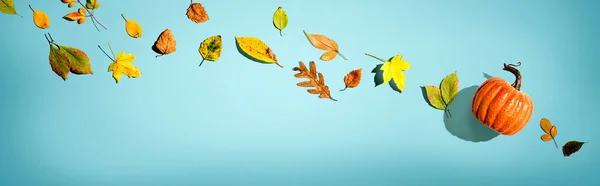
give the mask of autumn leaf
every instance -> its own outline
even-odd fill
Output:
[[[72,1],[69,3],[68,2],[68,7],[71,8],[75,6],[76,4],[76,2]]]
[[[48,28],[50,24],[50,20],[48,16],[45,12],[37,10],[34,10],[30,4],[29,6],[30,8],[33,12],[33,20],[35,25],[39,28],[44,29]]]
[[[557,148],[558,148],[555,138],[557,134],[557,130],[556,126],[552,125],[550,121],[546,118],[542,118],[540,121],[540,125],[541,129],[546,133],[542,135],[541,138],[542,141],[547,142],[551,140],[553,140],[556,147]]]
[[[202,5],[199,3],[193,3],[193,0],[190,1],[190,6],[188,7],[186,15],[187,15],[188,19],[196,23],[201,23],[205,22],[209,20],[209,17]]]
[[[86,0],[86,8],[87,8],[91,10],[98,9],[100,7],[100,3],[97,3],[97,0]]]
[[[331,97],[329,88],[325,84],[323,75],[319,72],[318,74],[314,61],[310,61],[310,70],[306,67],[302,61],[299,62],[299,67],[293,67],[293,71],[300,71],[294,75],[297,78],[308,78],[310,81],[306,81],[297,83],[297,86],[302,87],[312,87],[313,89],[306,90],[311,94],[319,94],[319,98],[328,98],[334,101],[338,101]]]
[[[336,55],[340,55],[344,60],[347,60],[347,58],[339,52],[339,48],[337,43],[333,40],[323,35],[317,34],[310,34],[305,31],[303,31],[306,36],[309,40],[310,43],[316,48],[327,51],[322,55],[320,59],[324,61],[329,61],[333,59]]]
[[[440,84],[441,94],[443,100],[446,105],[450,105],[454,98],[455,98],[459,91],[459,85],[458,78],[456,72],[453,72],[445,77]]]
[[[220,35],[216,35],[218,36],[213,36],[206,39],[201,43],[198,49],[199,52],[203,59],[202,60],[199,65],[200,67],[202,64],[205,60],[214,62],[218,60],[220,56],[222,49],[222,39]]]
[[[565,157],[569,157],[572,154],[579,151],[581,148],[583,144],[588,143],[588,142],[570,141],[564,145],[562,150]]]
[[[0,12],[7,14],[16,15],[22,17],[20,18],[24,17],[18,14],[17,13],[14,4],[13,0],[0,0]]]
[[[68,78],[68,73],[70,72],[74,74],[93,74],[89,58],[84,52],[76,48],[60,45],[55,42],[49,34],[47,36],[45,35],[50,47],[49,61],[51,66],[52,70],[64,80],[66,81]],[[50,39],[47,38],[50,37]]]
[[[159,55],[155,56],[157,57],[175,52],[176,50],[176,41],[170,29],[167,29],[161,33],[157,39],[152,47],[153,51],[159,54]]]
[[[62,17],[66,20],[71,21],[77,21],[78,24],[81,24],[85,22],[86,18],[86,12],[84,8],[79,8],[77,12],[72,12]]]
[[[344,78],[345,88],[340,90],[341,91],[343,91],[347,89],[348,88],[354,88],[358,86],[360,82],[362,74],[362,68],[358,68],[360,69],[353,70],[347,74]]]
[[[112,57],[105,52],[99,44],[98,46],[107,57],[113,61],[109,66],[108,68],[108,72],[113,72],[112,75],[116,82],[117,83],[119,82],[123,74],[127,75],[130,78],[136,78],[142,76],[141,72],[137,67],[132,64],[136,57],[135,55],[131,54],[127,54],[122,51],[115,57],[111,47],[110,48],[110,43],[108,43],[109,48],[113,57]]]
[[[393,78],[396,88],[402,92],[404,91],[405,83],[406,79],[403,72],[413,67],[406,61],[402,59],[402,55],[398,55],[394,56],[387,61],[367,53],[365,55],[372,57],[382,62],[385,62],[381,65],[380,69],[383,73],[383,80],[382,84],[389,83]],[[375,85],[378,86],[379,84]]]
[[[273,23],[276,28],[280,31],[280,36],[284,35],[283,34],[283,29],[286,28],[286,27],[288,23],[288,18],[287,13],[281,8],[283,7],[278,7],[278,9],[274,12],[273,19]]]
[[[122,17],[125,21],[125,28],[128,35],[133,38],[138,38],[142,36],[142,28],[139,23],[133,20],[129,20],[125,18],[123,14],[121,14]]]
[[[257,38],[253,37],[235,37],[236,42],[239,49],[245,54],[251,58],[253,58],[261,62],[268,63],[274,63],[280,67],[283,68],[283,66],[278,63],[277,60],[276,56],[273,52],[264,42]]]
[[[440,110],[446,110],[447,106],[446,105],[443,101],[441,95],[441,91],[437,86],[429,85],[428,86],[424,86],[426,93],[427,99],[429,104],[433,107]]]

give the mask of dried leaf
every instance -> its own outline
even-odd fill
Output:
[[[572,154],[579,151],[583,144],[588,142],[570,141],[564,145],[562,150],[565,157],[569,157]]]
[[[186,15],[192,21],[196,23],[201,23],[205,22],[209,20],[209,17],[202,5],[199,3],[193,3],[193,0],[190,2],[190,6],[188,7]]]
[[[45,12],[37,10],[34,10],[30,4],[29,6],[30,8],[33,12],[33,21],[35,25],[39,28],[44,29],[48,28],[50,24],[50,20],[48,16]]]
[[[218,60],[220,56],[222,49],[222,39],[220,35],[216,35],[218,36],[212,36],[204,40],[200,45],[198,49],[199,52],[203,59],[200,64],[199,66],[203,65],[202,64],[205,60],[214,62]]]
[[[319,98],[328,98],[334,101],[338,101],[331,97],[329,88],[325,85],[323,76],[321,73],[317,73],[316,66],[313,60],[310,63],[310,70],[306,68],[306,67],[302,61],[299,62],[299,67],[293,67],[293,71],[300,71],[294,75],[297,78],[308,78],[310,81],[301,82],[297,84],[297,86],[304,87],[311,87],[315,88],[306,90],[311,94],[319,94]]]
[[[459,83],[458,78],[456,72],[453,72],[445,77],[440,84],[441,94],[443,100],[446,105],[450,105],[454,98],[455,98],[459,91]]]
[[[85,15],[83,15],[77,12],[72,12],[62,17],[65,18],[63,19],[70,21],[76,21],[80,19],[85,19]]]
[[[542,141],[547,142],[551,140],[553,140],[555,144],[556,148],[558,148],[555,138],[557,134],[557,130],[556,126],[552,125],[550,121],[546,118],[542,118],[540,121],[540,125],[541,129],[546,133],[542,135],[541,138]]]
[[[14,4],[15,3],[11,0],[0,0],[0,12],[7,14],[17,15],[18,16],[22,17],[21,15],[17,14]]]
[[[49,61],[51,66],[52,70],[64,80],[66,81],[68,78],[68,72],[76,74],[93,74],[89,58],[84,52],[76,48],[61,45],[57,44],[53,41],[48,40],[50,47]]]
[[[257,38],[253,37],[235,37],[238,46],[244,53],[250,57],[255,59],[261,62],[268,63],[274,63],[280,67],[283,68],[277,61],[276,55],[273,52],[264,42]]]
[[[133,38],[138,38],[142,36],[142,28],[139,23],[133,20],[129,20],[125,18],[123,14],[121,14],[122,17],[125,21],[125,28],[128,35]]]
[[[281,8],[283,7],[278,7],[278,9],[274,12],[273,19],[273,23],[276,28],[280,31],[280,36],[284,35],[283,34],[283,29],[286,28],[286,27],[288,23],[288,18],[287,13]]]
[[[170,54],[176,51],[176,41],[170,29],[167,29],[161,33],[157,39],[152,47],[153,51],[159,54],[159,55],[155,56],[158,57],[164,55]]]
[[[142,74],[140,70],[135,66],[131,63],[135,60],[136,56],[132,54],[126,54],[122,50],[116,57],[114,62],[110,64],[108,68],[108,72],[113,72],[112,76],[118,84],[123,74],[127,75],[130,78],[136,78],[142,76]]]
[[[329,52],[333,52],[338,55],[340,55],[343,59],[347,60],[347,58],[339,52],[339,48],[337,43],[333,40],[323,35],[319,34],[310,34],[305,31],[303,31],[309,41],[315,48],[328,51]],[[329,56],[332,54],[323,54],[323,56],[321,56],[321,60],[327,61],[331,60],[336,57],[334,56]]]
[[[326,61],[331,61],[333,59],[337,56],[337,53],[333,51],[326,51],[328,52],[323,53],[321,57],[320,58],[321,60]]]
[[[70,2],[68,5],[69,8],[71,8],[75,6],[76,4],[76,2]]]
[[[441,94],[441,90],[436,86],[430,86],[425,86],[424,87],[426,91],[427,100],[430,105],[431,106],[437,109],[442,110],[446,110],[446,104],[443,102]]]
[[[86,0],[86,8],[87,8],[91,10],[98,9],[100,7],[100,3],[97,3],[97,0]]]
[[[361,78],[362,74],[362,68],[359,68],[348,73],[344,78],[345,88],[340,90],[341,91],[343,91],[347,89],[348,88],[353,88],[357,87],[360,83]]]

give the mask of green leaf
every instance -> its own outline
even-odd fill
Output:
[[[68,78],[68,72],[75,74],[93,74],[89,58],[84,52],[76,48],[65,46],[59,45],[53,42],[50,46],[50,52],[49,59],[52,70],[64,80],[66,81]]]
[[[287,26],[288,22],[288,17],[286,13],[282,8],[283,7],[279,7],[275,12],[273,16],[273,23],[275,27],[279,30],[280,30],[280,34],[282,37],[283,33],[282,30]]]
[[[442,99],[441,92],[441,90],[436,86],[424,86],[426,93],[427,99],[429,104],[433,107],[440,110],[445,110],[446,108],[446,103],[445,105]]]
[[[453,72],[445,77],[442,81],[440,86],[441,88],[441,95],[443,100],[446,105],[450,105],[450,104],[456,96],[458,94],[459,88],[458,78],[456,72]]]
[[[6,14],[10,14],[15,15],[21,16],[18,14],[17,13],[14,4],[12,0],[0,0],[0,12],[2,12]]]

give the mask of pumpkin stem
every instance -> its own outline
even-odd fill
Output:
[[[521,85],[521,81],[522,77],[520,73],[515,67],[517,67],[521,65],[521,62],[517,62],[517,64],[506,64],[505,62],[503,70],[511,72],[516,78],[513,84],[512,85],[514,88],[520,91]]]

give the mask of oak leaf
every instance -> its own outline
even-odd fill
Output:
[[[125,18],[123,14],[121,14],[122,17],[125,21],[125,28],[128,35],[133,38],[138,38],[142,36],[142,28],[139,23],[133,20],[129,20]]]
[[[327,51],[322,55],[320,59],[324,61],[329,61],[333,59],[338,55],[339,55],[345,60],[347,60],[347,58],[339,52],[339,48],[337,43],[333,40],[323,35],[319,34],[311,34],[307,33],[305,30],[303,31],[306,36],[311,44],[316,48]]]
[[[190,1],[190,6],[188,7],[186,15],[187,15],[188,19],[196,23],[201,23],[205,22],[209,20],[209,17],[202,5],[199,3],[193,3],[193,0]]]
[[[579,151],[581,148],[583,144],[588,143],[588,142],[570,141],[564,145],[562,150],[565,157],[568,157],[574,153]]]
[[[152,47],[153,51],[159,54],[159,55],[155,56],[158,57],[164,55],[170,54],[176,51],[176,41],[170,29],[167,29],[161,33],[157,39]]]
[[[542,141],[547,142],[551,140],[553,140],[556,147],[557,148],[558,148],[555,138],[557,134],[557,130],[556,126],[552,125],[550,121],[546,118],[542,118],[540,121],[540,125],[541,129],[546,133],[542,135],[541,138]]]
[[[68,78],[68,74],[69,72],[80,75],[83,74],[93,74],[91,66],[90,61],[86,53],[76,48],[60,45],[53,40],[49,34],[46,38],[50,46],[49,60],[52,70],[64,80],[66,81]],[[50,37],[50,39],[47,38]]]
[[[204,40],[200,45],[198,49],[199,52],[203,59],[202,60],[199,65],[200,67],[202,64],[205,60],[214,62],[218,60],[220,56],[222,49],[222,39],[220,35],[216,35],[218,36],[212,36]]]
[[[293,70],[299,72],[293,75],[297,78],[308,78],[310,81],[306,81],[297,83],[297,86],[302,87],[312,87],[313,89],[306,90],[311,94],[319,94],[319,98],[328,98],[334,101],[338,101],[331,97],[329,88],[325,85],[324,76],[319,72],[318,74],[314,60],[310,62],[310,70],[306,67],[302,61],[299,62],[299,67],[294,67]]]
[[[13,0],[0,0],[0,12],[7,14],[16,15],[22,17],[21,15],[17,14],[14,4]]]
[[[278,63],[276,56],[273,52],[264,42],[257,38],[253,37],[235,37],[238,48],[245,54],[250,58],[257,61],[267,63],[274,63],[283,69],[283,66]]]
[[[30,8],[33,12],[33,21],[35,25],[39,28],[44,29],[48,28],[50,24],[50,20],[48,16],[45,12],[38,10],[34,10],[30,4],[29,6]]]
[[[348,88],[353,88],[357,87],[360,83],[361,78],[362,74],[362,68],[358,68],[360,69],[353,70],[347,74],[344,78],[345,88],[340,90],[341,91],[343,91],[347,89]]]
[[[283,29],[285,29],[288,23],[288,16],[286,12],[281,8],[283,7],[278,7],[278,9],[274,12],[273,19],[273,24],[280,32],[280,36],[284,35],[283,34]]]

